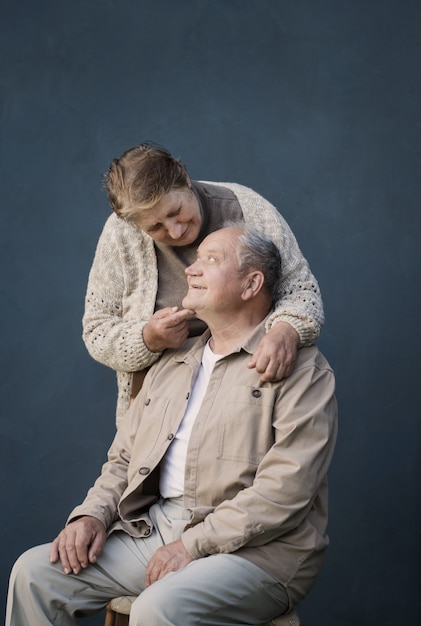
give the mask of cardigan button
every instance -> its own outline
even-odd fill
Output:
[[[257,389],[254,389],[252,392],[253,397],[257,398],[261,397],[261,391]]]
[[[167,436],[167,439],[171,441],[172,440],[174,439],[174,435],[175,434],[171,433]]]
[[[139,470],[139,474],[144,475],[145,475],[149,474],[150,470],[148,467],[141,467]]]
[[[149,405],[151,401],[149,397],[145,402],[145,406],[148,406]]]

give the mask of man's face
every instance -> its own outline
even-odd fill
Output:
[[[239,277],[238,272],[239,265],[237,252],[240,245],[238,239],[239,231],[235,228],[226,228],[215,232],[206,237],[198,248],[197,260],[185,270],[187,277],[189,290],[183,300],[183,307],[194,310],[200,319],[204,319],[210,314],[216,313],[221,315],[225,313],[232,315],[242,303],[242,298],[244,279]]]

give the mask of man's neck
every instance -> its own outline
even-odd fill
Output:
[[[251,335],[263,319],[264,318],[259,316],[259,318],[252,321],[250,319],[247,323],[237,318],[231,320],[224,325],[216,325],[209,324],[211,335],[209,344],[211,349],[214,353],[223,355],[228,354],[231,352]]]

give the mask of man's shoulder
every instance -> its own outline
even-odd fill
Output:
[[[294,371],[297,371],[303,368],[313,367],[319,369],[324,369],[333,372],[333,369],[328,361],[324,355],[316,345],[305,347],[300,348],[297,355],[297,359]]]
[[[188,354],[197,350],[202,351],[207,340],[207,332],[202,335],[187,338],[180,348],[170,348],[165,350],[157,362],[152,366],[156,369],[159,368],[161,369],[185,361]]]

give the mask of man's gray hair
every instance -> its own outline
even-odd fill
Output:
[[[258,270],[262,272],[264,276],[264,288],[273,301],[271,302],[276,302],[279,296],[282,276],[282,261],[279,249],[269,236],[260,231],[255,228],[241,222],[227,222],[223,226],[236,228],[240,231],[239,238],[242,246],[238,253],[240,275],[244,275],[253,270]]]

